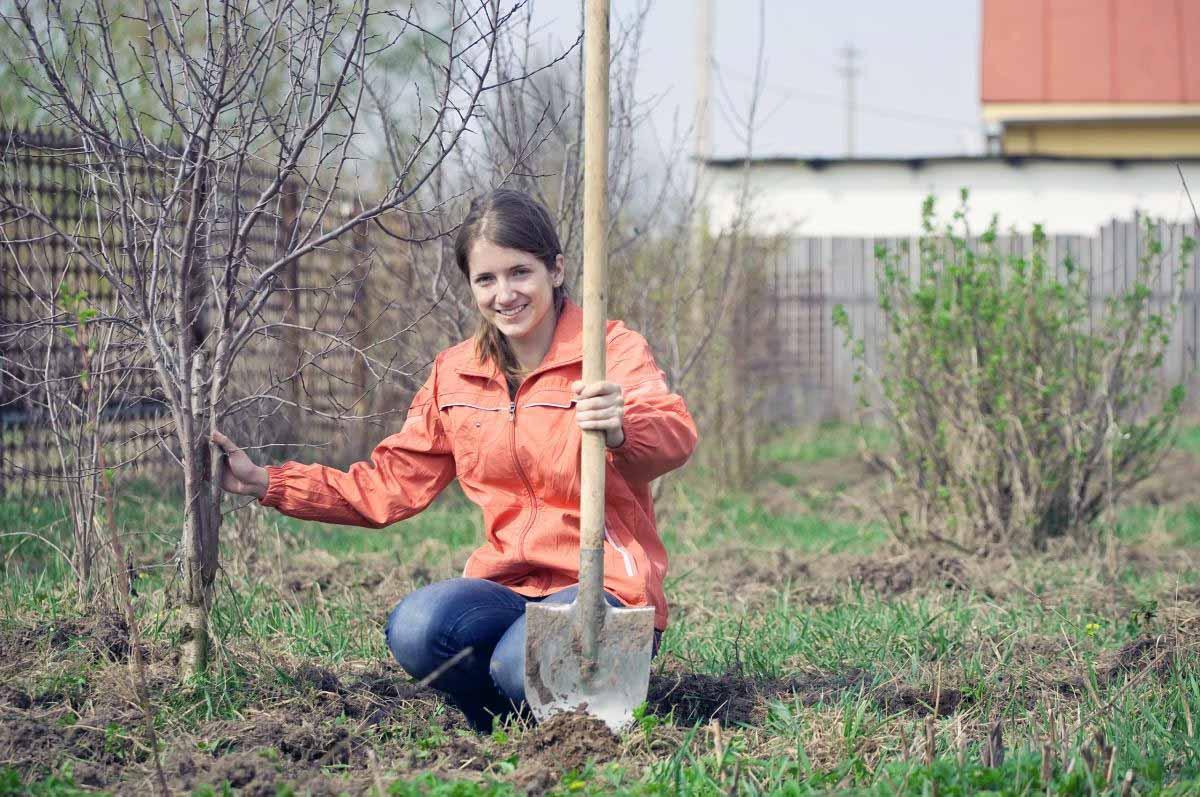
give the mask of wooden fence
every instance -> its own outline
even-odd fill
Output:
[[[876,288],[877,247],[882,246],[899,255],[902,264],[912,270],[918,265],[918,238],[797,237],[782,243],[768,268],[768,306],[757,311],[769,323],[770,346],[743,345],[745,351],[767,351],[751,365],[761,374],[766,395],[762,410],[770,421],[792,423],[855,417],[858,386],[853,382],[854,366],[841,332],[833,329],[833,308],[841,304],[847,311],[855,337],[864,340],[868,364],[877,366],[885,331]],[[1094,321],[1106,298],[1120,294],[1131,285],[1148,245],[1144,220],[1112,221],[1093,236],[1058,235],[1048,237],[1047,262],[1055,264],[1061,279],[1068,256],[1086,277]],[[1180,262],[1180,244],[1185,236],[1198,237],[1195,225],[1160,225],[1155,234],[1165,247],[1151,304],[1160,311],[1169,301],[1170,287],[1181,266],[1186,268],[1181,308],[1170,331],[1170,343],[1161,370],[1164,383],[1195,382],[1200,344],[1200,292],[1197,285],[1200,257],[1194,252],[1187,263]],[[1001,236],[996,243],[1002,253],[1028,255],[1034,247],[1030,236]]]
[[[383,436],[367,423],[341,423],[337,417],[404,410],[415,383],[398,377],[381,384],[349,347],[328,345],[331,337],[372,324],[372,332],[354,336],[354,345],[361,349],[409,323],[429,301],[405,302],[412,286],[410,246],[376,229],[364,227],[285,268],[261,314],[261,323],[284,322],[290,326],[256,335],[235,368],[233,396],[270,394],[243,416],[251,420],[227,431],[248,443],[284,443],[264,456],[275,460],[286,454],[302,458],[317,445],[323,460],[337,462],[361,458],[366,438]],[[112,292],[106,281],[45,227],[0,204],[0,390],[0,496],[54,492],[62,471],[56,439],[31,388],[45,375],[30,367],[31,353],[54,360],[66,386],[80,368],[62,332],[48,334],[48,313],[62,319],[61,307],[47,306],[46,298],[59,283],[100,303]],[[0,196],[25,198],[62,229],[70,230],[81,240],[121,251],[120,231],[89,198],[79,145],[55,132],[0,132]],[[109,462],[135,462],[134,472],[154,480],[177,481],[169,422],[153,370],[135,334],[123,342],[122,361],[131,375],[125,390],[103,415],[103,440]],[[249,271],[273,261],[291,229],[309,222],[292,191],[285,190],[264,220],[251,234]],[[399,365],[422,361],[427,339],[414,348],[412,336],[387,343],[374,353]],[[242,178],[240,202],[256,200],[262,178]],[[135,164],[135,179],[153,180],[164,170]],[[236,201],[219,181],[211,203]],[[220,242],[223,220],[217,212],[210,238]],[[402,228],[403,220],[388,220],[391,229]],[[300,366],[300,377],[281,381]]]
[[[344,422],[339,416],[402,412],[416,383],[413,379],[390,379],[363,396],[373,379],[362,358],[345,348],[328,349],[330,334],[374,320],[376,336],[402,328],[429,307],[428,284],[415,302],[414,249],[372,227],[297,261],[281,278],[263,313],[264,323],[280,319],[290,325],[283,333],[259,335],[238,363],[234,395],[272,394],[246,427],[229,429],[248,443],[292,443],[291,449],[274,448],[263,456],[275,461],[285,455],[340,463],[359,458],[394,425],[386,416],[377,424]],[[766,278],[741,287],[731,331],[739,381],[751,387],[755,400],[745,407],[770,422],[795,423],[855,415],[854,365],[832,321],[833,307],[844,306],[856,337],[865,341],[868,363],[876,366],[884,330],[876,293],[877,246],[897,252],[906,268],[917,266],[918,240],[887,238],[796,238],[756,250],[755,262],[765,265]],[[21,349],[34,340],[41,299],[51,283],[38,284],[36,263],[54,265],[47,273],[100,299],[106,286],[62,241],[0,207],[7,242],[0,250],[0,496],[53,491],[60,468],[55,440],[28,392],[37,375],[20,372]],[[36,196],[43,212],[78,235],[104,238],[86,202],[72,143],[60,135],[28,134],[0,136],[0,194]],[[104,437],[110,461],[137,460],[140,474],[175,483],[170,430],[154,377],[135,339],[124,354],[134,374],[122,403],[104,417]],[[1051,236],[1046,256],[1060,269],[1069,256],[1087,277],[1093,319],[1104,299],[1129,287],[1147,246],[1142,225],[1136,220],[1112,222],[1093,236]],[[1179,263],[1179,243],[1196,228],[1164,225],[1157,233],[1165,248],[1158,283],[1165,287],[1186,264],[1186,284],[1162,373],[1165,382],[1193,381],[1200,344],[1200,261]],[[393,342],[377,354],[396,363],[422,362],[421,358],[465,334],[470,322],[460,316],[441,319],[439,328]],[[253,234],[251,261],[271,262],[288,231],[303,220],[293,194],[282,194],[269,222]],[[1033,248],[1030,237],[1010,236],[999,240],[1001,251],[1024,255]],[[71,374],[70,351],[52,350]],[[1158,308],[1166,303],[1169,293],[1160,287],[1152,298]],[[301,377],[278,382],[302,362]],[[370,336],[355,339],[358,348],[373,344]]]

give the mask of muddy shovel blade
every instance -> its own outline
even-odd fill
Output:
[[[542,721],[557,713],[579,710],[603,720],[615,733],[621,731],[630,723],[634,709],[645,701],[648,689],[653,635],[654,610],[650,607],[627,608],[605,607],[603,623],[599,633],[595,666],[585,659],[580,633],[581,606],[575,601],[569,604],[529,603],[526,608],[526,651],[525,680],[526,698],[538,720]]]

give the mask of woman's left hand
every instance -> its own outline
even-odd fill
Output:
[[[605,433],[606,445],[610,448],[619,447],[624,441],[623,420],[624,410],[623,391],[619,384],[607,382],[600,382],[587,385],[581,381],[576,381],[571,385],[575,394],[576,418],[579,427],[584,430],[599,430]]]

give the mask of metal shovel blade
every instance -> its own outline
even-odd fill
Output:
[[[654,611],[651,607],[624,608],[605,606],[603,623],[599,631],[594,664],[585,657],[580,633],[582,608],[577,600],[567,604],[529,603],[526,608],[526,650],[525,673],[526,698],[539,722],[557,713],[579,710],[603,720],[615,733],[621,731],[631,722],[634,709],[646,700],[652,651]]]

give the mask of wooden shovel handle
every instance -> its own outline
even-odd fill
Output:
[[[606,378],[605,348],[608,205],[606,194],[609,109],[609,0],[587,0],[584,43],[585,77],[583,287],[583,381],[588,385]],[[594,644],[589,648],[589,636],[599,630],[605,605],[603,594],[603,557],[605,470],[606,459],[605,436],[602,431],[584,431],[581,455],[581,533],[579,606],[584,610],[584,654],[594,660]]]

